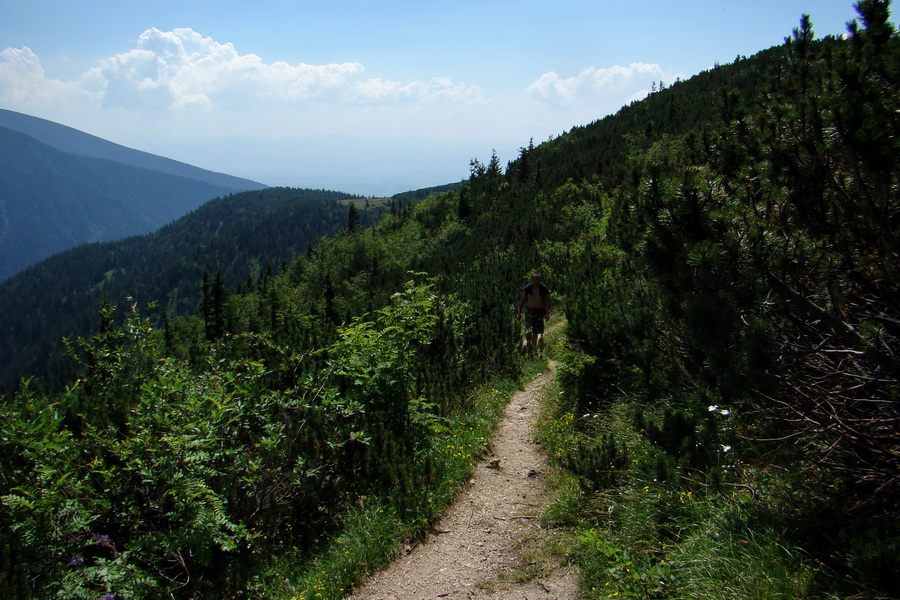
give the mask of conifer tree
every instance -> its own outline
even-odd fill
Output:
[[[213,328],[212,326],[213,339],[218,339],[225,335],[226,329],[226,304],[228,293],[224,283],[224,278],[221,269],[218,269],[216,275],[213,287]]]
[[[469,192],[468,188],[464,187],[459,192],[458,209],[457,214],[459,222],[465,223],[467,222],[472,212],[472,208],[469,196]]]
[[[359,211],[353,202],[351,202],[348,209],[347,226],[348,231],[353,232],[359,227],[360,223],[360,216]]]
[[[499,187],[503,177],[503,170],[496,152],[497,151],[493,149],[491,158],[486,168],[485,176],[488,182],[489,189],[495,190]]]
[[[201,290],[201,310],[205,326],[204,330],[206,339],[210,340],[214,339],[214,314],[213,285],[208,271],[204,269],[202,277]]]

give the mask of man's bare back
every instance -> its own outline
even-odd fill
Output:
[[[548,320],[550,315],[550,290],[540,282],[541,276],[537,273],[533,273],[531,283],[523,288],[516,315],[519,319],[525,309],[525,335],[527,344],[530,348],[537,339],[543,332],[543,322]]]

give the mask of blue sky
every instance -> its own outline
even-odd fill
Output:
[[[118,143],[273,185],[324,187],[377,196],[457,180],[467,175],[469,158],[488,159],[494,148],[505,162],[532,138],[538,143],[569,128],[596,120],[647,94],[654,82],[687,78],[707,68],[781,43],[807,12],[818,36],[843,33],[856,14],[851,0],[705,0],[685,2],[666,0],[455,1],[438,3],[394,0],[312,1],[258,0],[254,2],[167,0],[0,0],[0,106],[66,124]]]

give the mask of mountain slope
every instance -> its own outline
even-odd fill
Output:
[[[242,191],[266,187],[260,183],[220,173],[213,172],[170,159],[129,148],[51,121],[7,110],[0,109],[0,126],[26,134],[42,143],[62,151],[83,156],[110,160],[131,166],[184,177],[236,191]]]
[[[107,241],[149,232],[181,216],[212,198],[237,191],[233,188],[150,170],[108,160],[63,152],[40,142],[25,134],[5,128],[0,129],[0,281],[25,267],[53,254],[86,242]]]

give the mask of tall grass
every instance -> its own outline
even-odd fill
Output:
[[[582,590],[586,599],[613,598],[658,599],[809,598],[830,597],[821,584],[829,575],[823,565],[792,543],[785,533],[785,517],[756,488],[728,481],[741,464],[727,464],[715,481],[686,469],[676,477],[660,478],[660,450],[635,430],[634,407],[624,400],[612,400],[594,413],[577,414],[578,399],[558,385],[549,389],[539,424],[539,440],[558,469],[556,477],[556,499],[545,514],[547,519],[569,531],[567,553],[580,569]],[[573,460],[573,456],[594,456],[593,460]]]

